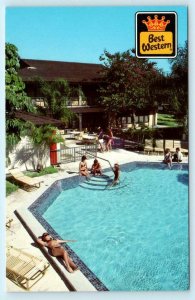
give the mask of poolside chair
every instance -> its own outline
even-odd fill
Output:
[[[174,140],[165,140],[165,150],[166,148],[170,149],[171,152],[174,152],[175,151],[174,144]]]
[[[154,150],[156,152],[158,153],[156,154],[163,154],[164,152],[164,143],[165,145],[164,140],[157,139],[156,141],[155,139],[155,145],[156,143]]]
[[[29,290],[38,280],[42,278],[50,264],[46,261],[42,259],[29,254],[19,249],[12,247],[8,247],[6,255],[6,275],[7,277],[18,285],[27,290]]]
[[[153,144],[153,140],[151,139],[145,139],[144,154],[146,152],[148,154],[152,153],[154,150]]]
[[[23,185],[26,190],[30,190],[28,189],[31,188],[36,187],[36,188],[40,187],[40,183],[43,182],[43,181],[38,178],[32,178],[23,174],[22,172],[17,169],[12,169],[8,171],[10,172],[10,173],[14,178],[14,179],[22,184],[23,184]]]

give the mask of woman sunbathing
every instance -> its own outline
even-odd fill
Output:
[[[62,258],[68,271],[68,272],[73,273],[74,270],[75,272],[78,268],[70,258],[68,255],[68,254],[62,246],[61,244],[63,243],[70,242],[75,242],[75,240],[57,240],[53,239],[49,233],[44,233],[41,237],[37,239],[37,243],[41,246],[44,246],[50,249],[53,256]]]

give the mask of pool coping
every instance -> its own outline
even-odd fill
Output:
[[[108,291],[107,287],[100,281],[97,277],[82,261],[68,245],[64,246],[68,252],[75,262],[79,264],[81,270],[78,271],[73,274],[68,273],[62,264],[55,258],[51,256],[48,252],[44,246],[40,249],[50,262],[70,291]],[[23,206],[15,211],[16,216],[17,216],[32,238],[35,242],[40,233],[41,232],[48,231],[57,238],[62,239],[47,222],[42,218],[43,224],[38,217],[38,221],[36,215],[30,209],[43,195],[43,194],[47,193],[49,189],[59,181],[68,179],[69,178],[78,178],[78,175],[72,174],[72,175],[54,180],[49,187],[46,188],[38,198],[34,200],[31,204],[27,203]],[[159,164],[159,162],[139,161],[132,161],[121,164],[123,165],[128,164],[136,165],[141,164]],[[182,165],[188,165],[188,163],[182,162]],[[105,170],[109,168],[104,168]]]
[[[70,291],[97,291],[97,290],[89,281],[83,274],[80,270],[77,271],[72,274],[67,271],[57,258],[50,255],[46,247],[40,247],[40,249],[45,257],[47,258],[52,266],[64,282]],[[32,239],[36,242],[37,237],[40,236],[40,232],[44,232],[46,230],[45,229],[33,215],[27,209],[21,208],[15,211],[16,216],[17,216],[22,224],[28,232]]]

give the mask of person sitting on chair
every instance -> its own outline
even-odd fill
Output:
[[[97,174],[102,175],[101,165],[100,164],[97,159],[95,159],[91,169],[91,173],[95,176]]]
[[[42,236],[37,239],[37,243],[41,246],[43,247],[44,246],[50,249],[53,256],[62,258],[65,266],[68,271],[68,272],[72,273],[77,270],[78,270],[78,268],[70,258],[67,252],[62,246],[61,244],[63,243],[70,242],[77,242],[74,240],[61,240],[53,239],[50,234],[46,232],[47,233],[43,233]]]

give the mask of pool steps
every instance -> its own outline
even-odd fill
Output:
[[[120,183],[115,186],[110,187],[113,180],[113,173],[110,174],[110,176],[106,175],[98,176],[91,176],[90,179],[83,179],[80,182],[79,186],[82,188],[90,190],[99,191],[120,189],[126,186],[127,185],[123,182],[118,182]]]

